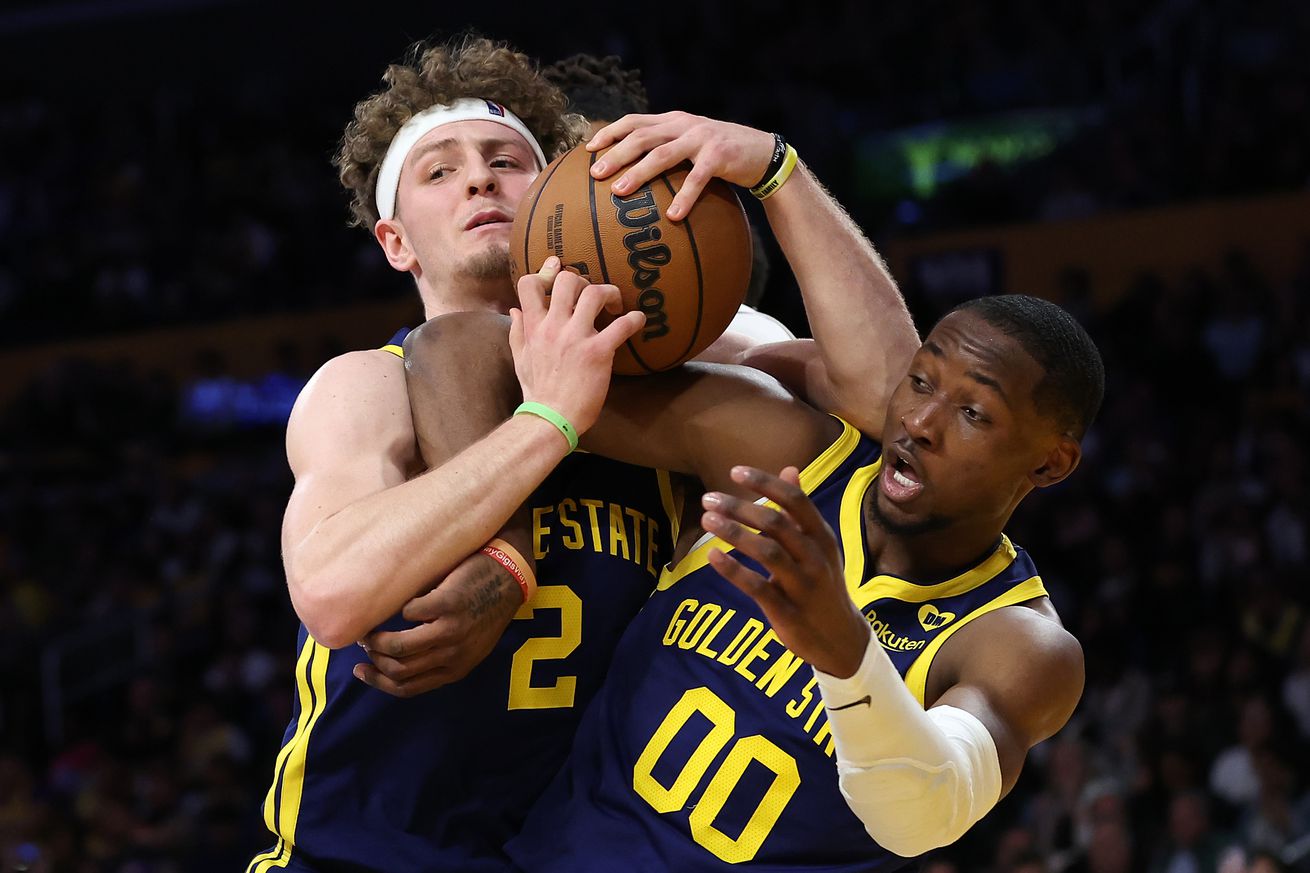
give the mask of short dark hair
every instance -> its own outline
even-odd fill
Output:
[[[589,121],[613,121],[629,113],[646,113],[649,105],[640,70],[623,68],[620,57],[612,55],[601,58],[588,54],[577,54],[557,62],[543,70],[543,76],[564,92],[568,100],[568,110],[582,115]]]
[[[1018,341],[1019,345],[1044,369],[1044,376],[1034,390],[1033,399],[1039,414],[1050,418],[1077,439],[1081,439],[1098,413],[1104,394],[1105,370],[1099,350],[1082,326],[1063,308],[1047,300],[1026,295],[1008,294],[977,298],[961,303],[951,311],[970,311],[979,315],[990,325]]]

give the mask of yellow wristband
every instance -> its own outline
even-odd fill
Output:
[[[782,164],[778,170],[771,178],[754,188],[750,189],[750,193],[758,199],[763,200],[767,199],[771,196],[786,182],[798,163],[798,155],[794,147],[788,144]]]

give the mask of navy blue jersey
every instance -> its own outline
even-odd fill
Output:
[[[747,865],[760,870],[890,871],[909,862],[877,845],[848,807],[839,790],[831,735],[813,671],[784,647],[755,603],[707,565],[710,548],[732,549],[712,537],[663,574],[657,591],[620,640],[608,680],[581,724],[569,761],[534,809],[522,833],[507,848],[512,859],[527,871],[715,871]],[[862,508],[880,466],[880,447],[847,425],[841,438],[801,474],[801,484],[841,540],[848,588],[895,665],[922,704],[927,671],[945,639],[980,615],[1045,594],[1028,556],[1003,538],[988,558],[956,578],[927,586],[885,575],[866,575],[867,538]],[[741,553],[735,555],[750,567],[760,567]]]
[[[491,655],[462,681],[404,701],[365,686],[351,672],[367,656],[357,647],[328,651],[300,627],[294,711],[264,807],[264,818],[277,843],[250,863],[248,873],[276,870],[353,871],[474,871],[507,869],[501,846],[519,829],[531,803],[541,794],[565,757],[583,709],[599,688],[622,630],[648,598],[671,554],[673,498],[667,474],[577,453],[567,458],[531,497],[539,590],[520,610]],[[397,616],[383,625],[387,630],[409,626]],[[387,348],[399,356],[402,333]]]

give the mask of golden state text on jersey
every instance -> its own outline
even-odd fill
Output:
[[[673,499],[667,475],[580,453],[568,457],[533,495],[530,502],[539,587],[533,599],[522,606],[492,653],[463,680],[411,699],[397,699],[363,685],[351,672],[367,655],[357,646],[328,651],[300,627],[294,710],[262,811],[275,843],[248,864],[247,873],[281,870],[428,873],[435,871],[497,871],[509,868],[501,849],[563,762],[582,712],[602,684],[620,634],[648,598],[671,554]],[[389,630],[409,626],[397,616],[383,626]],[[388,348],[399,355],[402,333]]]
[[[813,670],[784,647],[755,603],[712,569],[706,559],[710,547],[731,548],[711,537],[663,575],[655,594],[621,639],[608,680],[581,724],[569,761],[530,815],[523,833],[509,844],[510,857],[527,871],[610,871],[727,870],[742,866],[771,871],[890,871],[910,862],[879,847],[848,807],[839,790],[833,743]],[[866,575],[866,532],[862,506],[880,465],[880,447],[847,425],[839,439],[802,473],[801,483],[841,540],[849,592],[866,616],[876,637],[922,705],[929,666],[945,639],[988,611],[1043,596],[1043,585],[1026,555],[1003,538],[984,561],[955,578],[926,586],[886,575]]]

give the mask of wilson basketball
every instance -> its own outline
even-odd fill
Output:
[[[699,354],[726,330],[744,299],[751,273],[750,229],[741,204],[732,188],[720,179],[711,180],[686,218],[675,223],[664,217],[687,174],[687,166],[663,174],[623,199],[612,193],[610,186],[619,173],[599,182],[590,176],[590,167],[603,152],[589,153],[580,145],[549,164],[536,179],[518,208],[509,244],[514,278],[536,270],[551,254],[593,282],[615,284],[621,291],[626,309],[646,312],[646,326],[615,354],[614,372],[630,376],[667,370]]]

